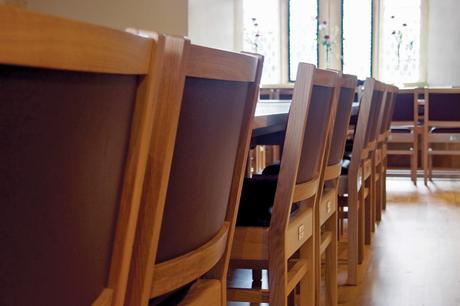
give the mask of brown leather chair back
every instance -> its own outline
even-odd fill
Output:
[[[429,92],[428,117],[428,121],[460,121],[460,91],[453,93],[443,93]]]
[[[156,41],[143,39],[126,33],[9,8],[1,7],[0,12],[2,23],[0,30],[0,97],[0,214],[2,218],[0,225],[0,305],[98,305],[103,299],[114,301],[109,305],[123,305],[127,274],[121,270],[124,265],[129,265],[132,246],[135,219],[127,219],[126,215],[138,210],[139,202],[131,197],[133,190],[142,186],[142,176],[135,177],[147,160],[147,150],[139,147],[143,142],[138,136],[142,133],[149,136],[151,119],[143,113],[155,103],[152,95],[149,100],[138,97],[146,91],[139,88],[141,83],[151,87],[154,80],[144,82],[145,76],[150,74],[149,61],[155,64],[156,57],[150,54]],[[140,51],[137,59],[126,59],[123,54],[132,49]],[[110,50],[101,51],[108,46],[113,46]],[[146,124],[139,124],[136,119]]]
[[[230,191],[243,121],[243,114],[247,101],[249,83],[187,77],[186,79],[172,164],[157,256],[157,262],[161,262],[192,251],[210,240],[219,230],[224,222],[229,201]]]
[[[327,127],[329,123],[328,118],[332,108],[333,102],[333,96],[335,87],[330,87],[314,85],[312,91],[312,96],[309,110],[307,118],[307,123],[305,131],[300,162],[297,177],[297,183],[303,183],[318,177],[321,164],[320,161],[326,144],[325,140],[327,135]]]
[[[353,101],[354,100],[356,83],[357,81],[355,76],[347,75],[343,75],[341,80],[346,80],[350,82],[352,86],[346,86],[342,83],[337,109],[334,125],[330,151],[328,161],[328,165],[333,165],[337,164],[341,161],[343,157],[343,153],[349,124]]]
[[[382,106],[384,95],[384,90],[375,89],[372,96],[371,106],[369,114],[369,120],[366,133],[365,144],[365,148],[371,142],[375,140],[377,136],[377,132],[379,131],[379,122],[382,110],[383,110]]]
[[[386,104],[384,114],[384,118],[381,126],[380,133],[382,134],[390,130],[391,122],[394,115],[396,105],[397,101],[398,92],[398,88],[393,86],[387,86],[389,87],[386,98]]]
[[[405,93],[400,93],[396,94],[396,99],[395,106],[392,118],[392,121],[413,121],[414,119],[414,93],[412,92],[403,92]]]

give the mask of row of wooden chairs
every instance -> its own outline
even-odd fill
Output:
[[[342,159],[357,77],[318,69],[309,64],[300,64],[283,142],[281,162],[264,177],[244,178],[263,61],[258,55],[232,53],[193,45],[187,39],[157,34],[147,38],[105,28],[0,6],[0,69],[2,104],[0,108],[1,210],[4,219],[0,228],[0,241],[4,247],[0,255],[0,305],[226,305],[227,300],[268,302],[272,305],[314,305],[319,303],[322,254],[326,254],[328,305],[337,304],[337,193],[348,197],[349,262],[356,264],[359,260],[361,212],[368,212],[366,227],[371,229],[385,205],[385,146],[396,89],[368,79],[355,133],[348,179],[343,183]],[[228,268],[269,269],[269,291],[227,287]],[[349,269],[349,282],[353,283],[354,271]],[[347,194],[340,192],[346,186]]]
[[[432,179],[433,157],[438,156],[460,155],[459,151],[457,147],[460,140],[459,134],[460,118],[457,111],[459,106],[460,90],[455,88],[418,88],[407,90],[400,90],[397,99],[391,127],[391,133],[389,141],[391,146],[388,154],[399,156],[403,155],[410,156],[411,179],[416,185],[419,160],[421,159],[421,165],[423,169],[423,175],[425,184]]]
[[[394,108],[398,88],[372,79],[367,79],[364,84],[364,93],[360,103],[359,113],[353,139],[352,149],[344,154],[349,156],[349,163],[348,168],[341,177],[339,192],[339,219],[348,219],[347,228],[347,283],[355,286],[358,282],[358,265],[364,262],[364,246],[371,244],[372,233],[375,229],[375,224],[381,220],[382,210],[386,209],[386,186],[387,148],[391,118]]]

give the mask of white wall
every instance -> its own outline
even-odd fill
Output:
[[[187,35],[187,21],[188,17],[187,6],[187,0],[99,0],[27,0],[27,7],[32,10],[40,11],[48,14],[55,15],[120,29],[131,27],[177,35]]]
[[[427,80],[430,86],[460,86],[460,19],[458,13],[460,10],[460,0],[429,0],[429,7],[428,33],[427,68]]]
[[[235,50],[235,0],[189,0],[188,9],[188,24],[189,36],[192,42],[192,43],[231,51]]]

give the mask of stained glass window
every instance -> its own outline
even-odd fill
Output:
[[[318,4],[317,0],[289,0],[289,38],[289,47],[288,51],[289,55],[289,78],[291,81],[295,81],[298,63],[303,62],[311,63],[317,65],[318,59],[318,45],[317,41],[318,21]]]
[[[385,0],[382,2],[381,23],[381,38],[379,70],[380,70],[380,78],[384,81],[400,84],[418,82],[420,75],[419,67],[420,61],[420,44],[421,22],[421,0]]]
[[[371,76],[372,56],[372,23],[373,5],[372,0],[343,0],[343,28],[342,32],[343,38],[342,42],[343,52],[343,69],[344,73],[356,75],[361,79]]]
[[[281,58],[280,17],[279,0],[243,0],[243,50],[258,53],[264,55],[264,62],[263,73],[261,82],[265,84],[275,84],[281,82]]]

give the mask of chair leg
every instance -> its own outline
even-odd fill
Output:
[[[314,235],[312,235],[312,238],[307,241],[300,249],[300,258],[305,258],[308,262],[308,266],[311,267],[301,280],[299,284],[299,306],[311,306],[315,305],[315,271],[314,267],[315,263],[315,256],[314,251],[315,247],[314,240]],[[270,299],[270,305],[284,305],[282,304],[273,303]]]
[[[364,203],[363,207],[364,233],[364,243],[367,245],[371,245],[372,225],[374,223],[372,194],[372,190],[371,189],[373,184],[372,183],[373,178],[371,176],[365,180],[365,186],[369,191],[367,197],[364,198],[365,195],[363,190],[363,202],[361,203]]]
[[[429,154],[429,180],[432,181],[433,179],[432,170],[433,172],[433,155],[431,154]]]
[[[417,179],[418,159],[418,134],[415,129],[414,132],[414,136],[413,151],[411,157],[411,175],[414,185],[417,185]]]
[[[423,162],[424,178],[424,184],[427,185],[428,183],[428,145],[426,137],[425,138],[425,134],[422,141],[423,145],[422,154],[423,158]]]
[[[283,262],[280,257],[280,260],[275,260],[273,259],[269,261],[269,304],[273,305],[288,306],[288,292],[286,292],[286,288],[283,284],[287,284],[287,261]]]
[[[327,228],[333,235],[331,242],[326,251],[326,273],[325,273],[327,293],[326,294],[326,306],[337,306],[337,290],[338,292],[337,283],[337,264],[338,260],[337,249],[337,211],[330,218],[327,222]]]
[[[381,192],[382,188],[381,189],[383,173],[382,168],[383,170],[382,164],[382,160],[379,165],[377,167],[377,171],[379,178],[375,183],[375,189],[376,209],[376,221],[379,222],[381,221],[382,209],[382,196]]]

